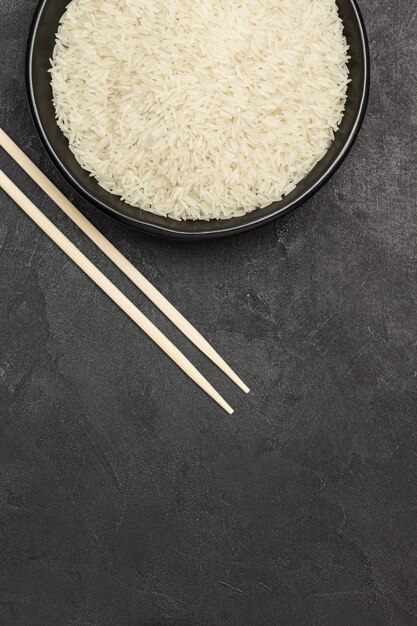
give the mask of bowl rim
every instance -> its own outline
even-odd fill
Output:
[[[46,5],[49,0],[39,0],[30,28],[26,53],[26,82],[29,105],[31,113],[36,129],[49,156],[61,174],[78,193],[92,205],[115,219],[144,232],[166,238],[184,240],[197,240],[221,238],[248,231],[273,221],[285,215],[301,205],[315,194],[334,174],[345,159],[353,145],[362,125],[365,115],[369,98],[370,84],[370,55],[368,38],[362,14],[356,0],[349,0],[358,25],[363,56],[363,78],[359,108],[352,128],[341,150],[315,183],[309,186],[305,191],[285,205],[272,211],[266,215],[257,217],[256,210],[248,214],[248,221],[242,224],[230,225],[221,225],[225,220],[216,220],[216,227],[204,230],[204,225],[199,231],[190,231],[180,228],[176,229],[158,224],[152,224],[141,219],[131,217],[107,203],[100,200],[81,185],[74,177],[59,157],[50,141],[42,123],[36,100],[33,78],[33,65],[35,42],[38,29]]]

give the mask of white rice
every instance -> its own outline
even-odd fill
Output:
[[[72,0],[61,20],[53,56],[51,74],[57,121],[78,161],[106,189],[136,207],[176,219],[220,219],[241,215],[267,205],[289,193],[326,153],[343,116],[348,80],[348,48],[335,0]]]

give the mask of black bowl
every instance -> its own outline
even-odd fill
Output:
[[[29,100],[34,120],[43,142],[56,165],[68,181],[90,202],[113,217],[142,230],[156,235],[180,239],[202,239],[230,235],[257,227],[281,216],[298,206],[318,190],[332,175],[341,163],[355,140],[364,116],[369,92],[369,49],[363,20],[355,0],[337,0],[350,50],[351,59],[349,65],[351,81],[349,85],[345,114],[334,141],[325,156],[291,193],[282,200],[243,216],[225,220],[197,221],[180,222],[155,215],[131,206],[100,187],[94,178],[82,169],[69,149],[67,140],[58,127],[55,118],[50,81],[49,68],[59,21],[64,12],[69,0],[41,0],[36,11],[29,37],[27,59],[27,81]]]

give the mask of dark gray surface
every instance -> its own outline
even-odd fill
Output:
[[[94,248],[3,153],[0,167],[176,341],[236,407],[235,416],[227,417],[197,389],[60,253],[4,194],[0,194],[0,624],[6,626],[220,626],[408,626],[417,625],[417,348],[416,19],[416,2],[363,0],[362,6],[370,37],[373,85],[367,119],[354,149],[335,177],[312,201],[279,222],[232,240],[196,244],[176,244],[143,236],[94,211],[72,193],[47,158],[33,129],[26,101],[24,79],[25,43],[36,0],[0,0],[1,124],[72,200],[204,333],[254,389],[247,398],[198,354]]]

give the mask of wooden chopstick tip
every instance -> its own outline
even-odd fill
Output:
[[[211,396],[230,416],[234,413],[234,409],[226,402],[222,396],[216,392],[215,393],[215,394]]]
[[[250,389],[239,377],[238,380],[233,381],[239,386],[239,388],[247,394],[250,392]]]
[[[221,369],[229,376],[229,377],[240,389],[246,393],[249,393],[250,389],[237,374],[224,362],[223,361]]]

